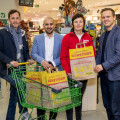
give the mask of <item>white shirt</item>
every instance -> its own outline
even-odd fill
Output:
[[[82,37],[84,33],[80,34],[82,35],[77,35],[77,36],[79,40],[80,43],[81,37]]]
[[[44,34],[45,40],[45,60],[47,61],[51,61],[53,63],[54,67],[56,66],[55,62],[53,60],[53,54],[54,40],[54,32],[53,35],[50,39],[46,33]]]

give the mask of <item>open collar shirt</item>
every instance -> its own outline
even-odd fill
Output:
[[[54,61],[53,60],[53,55],[54,41],[54,32],[53,35],[50,39],[46,33],[44,34],[45,40],[45,60],[47,61],[51,61],[52,62],[54,66],[56,66]]]

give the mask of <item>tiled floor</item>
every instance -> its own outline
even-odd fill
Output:
[[[99,104],[97,106],[97,110],[93,111],[87,111],[82,113],[83,117],[82,115],[82,120],[107,120],[107,118],[105,110],[102,103],[101,92],[99,95]],[[9,99],[9,83],[6,88],[5,87],[2,93],[0,90],[0,120],[5,120],[6,113]],[[65,112],[61,112],[63,113],[59,113],[57,119],[58,120],[66,120],[66,116]],[[18,107],[17,106],[16,115],[16,120],[17,120],[19,115],[18,111]],[[36,110],[34,110],[33,116],[36,116]],[[75,120],[75,116],[74,119]],[[48,113],[47,114],[48,116]]]

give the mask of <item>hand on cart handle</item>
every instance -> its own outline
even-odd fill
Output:
[[[29,61],[31,62],[25,62],[19,63],[16,61],[11,61],[10,64],[7,64],[8,69],[10,67],[17,67],[23,65],[32,64],[30,63],[34,64],[32,63],[38,63],[36,61],[32,60]]]
[[[27,62],[30,62],[28,63],[33,64],[35,61],[32,59],[28,59]]]
[[[16,69],[19,65],[17,61],[11,61],[10,64],[10,66],[16,67]]]
[[[33,64],[34,62],[34,60],[30,59],[28,60],[26,61],[28,62],[23,63],[19,63],[16,61],[12,61],[10,62],[10,66],[16,67],[16,69],[19,65],[26,64]]]

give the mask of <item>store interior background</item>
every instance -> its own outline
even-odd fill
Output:
[[[69,27],[65,25],[65,20],[61,15],[59,8],[63,3],[64,5],[64,0],[34,0],[34,2],[33,7],[19,6],[19,0],[0,0],[0,30],[8,24],[7,18],[8,20],[8,16],[7,16],[10,9],[16,9],[20,11],[21,13],[21,20],[25,20],[24,21],[22,24],[26,31],[28,36],[29,47],[31,48],[33,40],[35,35],[39,34],[39,29],[42,29],[43,27],[43,22],[46,16],[49,16],[54,18],[56,25],[59,29],[60,34],[64,35],[70,31],[70,25]],[[98,34],[104,32],[104,28],[105,29],[101,22],[100,13],[101,9],[107,7],[113,8],[115,11],[117,17],[116,24],[120,25],[120,1],[118,0],[82,0],[82,6],[89,10],[85,15],[86,20],[87,22],[86,23],[87,27],[86,28],[93,37],[93,41],[96,48],[97,50],[97,41],[100,34]],[[93,79],[89,80],[85,94],[83,100],[83,111],[98,111],[98,106],[99,108],[100,107],[102,103],[101,102],[99,106],[97,104],[98,97],[99,97],[101,100],[100,95],[101,97],[100,88],[99,91],[97,91],[99,87],[99,86],[97,78],[95,79]],[[6,84],[5,80],[0,80],[0,100],[2,100],[6,94],[9,94],[9,84]],[[5,112],[7,111],[7,107],[5,107]],[[74,0],[75,4],[78,0]],[[106,116],[105,113],[101,113],[105,115],[102,116]],[[101,119],[99,120],[103,120],[105,119]],[[8,98],[7,97],[8,100],[7,101],[10,99]],[[99,93],[100,93],[99,96],[98,93]],[[32,23],[32,28],[31,26]],[[7,91],[8,93],[5,92]]]
[[[62,16],[64,15],[61,15],[59,8],[62,4],[65,4],[65,1],[74,1],[76,4],[78,0],[33,0],[33,7],[21,6],[19,6],[19,0],[0,0],[0,21],[2,21],[6,24],[8,24],[7,23],[8,16],[7,15],[9,10],[15,8],[13,9],[18,9],[21,13],[21,19],[25,21],[30,27],[29,32],[30,30],[31,34],[31,36],[33,32],[35,32],[37,31],[34,31],[31,32],[31,28],[33,30],[38,30],[40,27],[42,30],[43,26],[43,21],[46,16],[54,17],[56,25],[58,28],[65,28],[66,27],[64,23],[65,23],[65,19]],[[114,9],[116,14],[117,14],[117,19],[119,19],[120,9],[120,4],[119,0],[82,0],[82,6],[86,8],[89,11],[85,14],[86,22],[87,20],[86,25],[87,25],[86,29],[90,32],[92,36],[97,37],[96,35],[98,31],[102,29],[100,14],[101,9],[106,7],[110,7]],[[97,30],[96,33],[93,31],[91,32],[90,30],[95,30],[95,29]],[[2,23],[0,22],[0,27],[3,27]],[[60,30],[61,33],[64,34],[64,31],[62,32],[61,29]],[[89,26],[91,25],[92,22],[93,24],[93,26]],[[117,23],[118,24],[120,24],[118,20]],[[68,30],[67,32],[69,32]],[[37,33],[33,33],[35,34]],[[66,34],[66,31],[65,32]]]
[[[19,1],[21,0],[0,0],[0,26],[0,30],[4,25],[2,24],[8,24],[7,20],[8,18],[7,14],[10,9],[18,9],[21,13],[21,20],[25,20],[23,21],[30,27],[28,28],[24,27],[24,23],[22,23],[23,26],[26,30],[29,37],[29,42],[33,42],[34,36],[37,34],[39,34],[39,30],[37,29],[42,29],[43,27],[43,22],[46,16],[49,16],[54,18],[56,26],[59,30],[60,33],[64,35],[70,31],[70,25],[69,27],[65,25],[65,23],[66,19],[64,19],[62,14],[60,13],[59,6],[60,8],[63,3],[65,6],[65,2],[68,1],[73,1],[76,3],[78,2],[76,1],[81,1],[81,0],[33,0],[33,7],[21,6],[19,5]],[[101,9],[106,7],[110,7],[114,9],[117,16],[117,24],[120,25],[120,14],[120,4],[119,0],[82,0],[82,4],[83,8],[84,6],[88,11],[85,15],[86,21],[86,25],[85,29],[94,37],[94,44],[96,48],[97,46],[97,41],[95,40],[98,36],[98,34],[103,32],[104,30],[104,28],[102,24],[101,23],[100,13]],[[28,1],[30,0],[26,0],[24,1]],[[4,22],[2,23],[1,21],[3,21]],[[30,45],[29,45],[30,47],[32,46]]]

